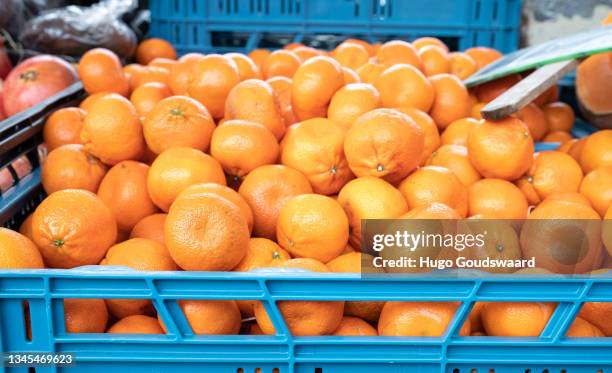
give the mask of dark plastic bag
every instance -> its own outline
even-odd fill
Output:
[[[32,49],[40,52],[73,56],[77,56],[92,48],[99,47],[110,49],[122,57],[129,58],[134,54],[137,43],[135,33],[120,19],[123,15],[135,8],[137,4],[136,0],[103,0],[97,4],[87,7],[70,6],[45,12],[25,24],[20,35],[20,42],[28,49]]]
[[[0,28],[9,32],[14,35],[19,35],[22,28],[26,22],[46,10],[64,6],[64,0],[0,0]]]

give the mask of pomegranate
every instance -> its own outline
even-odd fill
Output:
[[[72,66],[63,60],[57,57],[48,55],[40,55],[27,59],[15,67],[9,74],[4,83],[3,102],[6,115],[11,116],[31,107],[66,88],[77,80],[76,72]]]
[[[6,50],[4,46],[4,41],[0,36],[0,79],[3,79],[8,75],[12,68],[12,64],[7,54]]]

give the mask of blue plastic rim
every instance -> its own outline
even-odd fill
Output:
[[[407,275],[400,277],[377,278],[346,274],[271,274],[196,272],[142,272],[93,267],[86,269],[1,271],[0,275],[1,351],[57,352],[75,353],[76,365],[66,368],[37,368],[36,372],[107,372],[112,369],[135,372],[191,372],[197,369],[207,372],[255,372],[259,367],[263,373],[280,372],[426,372],[487,372],[493,368],[496,373],[532,371],[566,372],[570,373],[607,372],[612,368],[612,338],[565,338],[564,334],[584,302],[612,301],[612,277],[610,273],[592,277],[538,276],[486,276],[472,273],[469,277],[459,277],[455,274]],[[365,337],[291,337],[275,303],[286,300],[460,301],[460,306],[444,336],[427,338]],[[63,298],[114,298],[151,299],[168,330],[166,335],[65,334],[62,303]],[[263,302],[278,332],[276,336],[195,336],[177,304],[178,299],[258,300]],[[558,302],[558,307],[539,338],[458,337],[459,329],[476,301],[531,301]],[[28,300],[33,333],[31,342],[25,339],[23,300]]]
[[[518,46],[522,1],[518,0],[299,0],[150,0],[151,20],[150,35],[164,38],[173,43],[181,54],[192,52],[212,52],[249,51],[262,45],[262,40],[283,38],[287,41],[302,41],[314,35],[339,35],[359,37],[371,41],[382,41],[396,38],[412,40],[422,36],[435,36],[444,40],[454,49],[462,50],[474,46],[489,46],[504,52],[515,51]]]

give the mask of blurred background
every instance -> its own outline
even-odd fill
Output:
[[[83,0],[0,0],[0,31],[12,46],[47,53],[77,56],[86,50],[95,46],[104,46],[113,50],[121,56],[128,57],[133,53],[136,41],[141,39],[148,33],[151,16],[149,0],[105,0],[101,1]],[[536,44],[561,36],[596,27],[612,8],[612,0],[523,0],[520,21],[520,37],[514,43],[514,48]],[[229,8],[243,2],[238,0],[198,0],[197,5],[213,6]],[[394,7],[395,12],[410,4],[395,0],[374,0],[381,9]],[[162,5],[177,7],[183,2],[176,0],[164,0]],[[518,0],[494,1],[496,7],[511,3],[515,4]],[[298,5],[306,0],[277,0],[286,3]],[[326,40],[324,36],[317,36],[311,42],[316,44]],[[356,0],[355,7],[366,4],[366,0]],[[421,21],[436,23],[428,13],[428,18]],[[257,4],[264,3],[265,7],[270,0],[256,0]],[[349,0],[337,0],[346,4]],[[286,40],[277,40],[282,43]]]

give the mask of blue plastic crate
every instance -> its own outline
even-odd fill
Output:
[[[25,155],[34,169],[33,173],[15,181],[15,186],[0,196],[0,225],[16,228],[34,209],[41,201],[44,195],[40,180],[39,155],[39,146],[42,142],[42,130],[48,116],[59,108],[70,106],[77,106],[85,96],[82,83],[77,82],[57,94],[26,110],[0,122],[0,169],[7,167],[17,158]]]
[[[566,338],[564,334],[583,303],[612,301],[612,276],[603,274],[596,277],[533,276],[524,278],[513,276],[484,276],[476,272],[462,278],[455,274],[409,275],[402,277],[376,278],[345,274],[272,274],[196,272],[141,272],[98,267],[98,269],[0,271],[0,350],[10,352],[74,353],[76,364],[68,368],[37,368],[35,372],[107,372],[114,369],[119,372],[244,372],[281,373],[430,372],[435,373],[491,372],[499,373],[526,372],[608,373],[612,368],[612,338]],[[291,337],[275,303],[284,300],[325,300],[352,300],[435,301],[462,301],[446,333],[440,337]],[[66,334],[64,325],[63,298],[150,298],[168,330],[166,335]],[[199,336],[193,334],[177,303],[181,299],[231,299],[258,300],[263,302],[278,332],[275,336]],[[539,338],[459,337],[458,333],[475,301],[535,301],[558,302],[557,309]],[[26,339],[23,300],[28,301],[33,334],[30,342]]]
[[[74,353],[77,365],[66,367],[35,367],[36,372],[191,372],[218,372],[255,373],[259,367],[262,373],[309,373],[432,372],[441,373],[490,372],[491,368],[496,373],[529,372],[606,373],[612,371],[612,338],[576,339],[564,337],[565,332],[584,302],[612,302],[612,273],[589,277],[549,276],[490,276],[479,272],[447,273],[387,278],[364,277],[342,274],[297,274],[186,272],[142,272],[95,267],[70,270],[44,270],[0,271],[0,352]],[[279,300],[332,300],[458,301],[462,303],[444,336],[436,338],[346,337],[294,337],[289,334],[276,305]],[[66,334],[62,300],[66,298],[150,298],[168,329],[167,335]],[[180,299],[249,299],[263,301],[279,334],[273,336],[194,336],[176,302]],[[459,337],[457,333],[475,301],[542,301],[559,302],[559,306],[540,337],[532,338]],[[78,83],[62,94],[60,100],[54,100],[10,120],[0,123],[0,162],[16,151],[31,152],[41,140],[39,133],[48,114],[61,106],[74,105],[83,97],[82,86]],[[0,198],[0,224],[16,229],[44,196],[40,183],[40,172],[38,168]],[[28,301],[32,340],[26,339],[23,301]],[[28,367],[12,368],[2,367],[0,372],[32,372]]]
[[[381,41],[397,38],[411,40],[423,36],[437,36],[454,49],[464,49],[479,45],[493,47],[503,52],[509,52],[518,48],[522,0],[277,0],[150,0],[151,20],[150,35],[169,40],[181,54],[192,52],[211,52],[248,51],[261,46],[274,48],[291,41],[307,41],[315,35],[340,35],[344,38],[354,36],[373,41]]]

